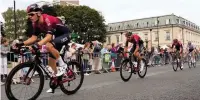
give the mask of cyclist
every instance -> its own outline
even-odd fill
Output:
[[[33,31],[30,38],[23,42],[24,43],[16,44],[16,47],[19,47],[25,45],[25,46],[33,44],[31,48],[29,49],[36,51],[43,45],[46,45],[46,48],[49,53],[50,53],[49,57],[49,64],[48,68],[50,66],[54,72],[56,77],[62,76],[65,72],[64,68],[65,70],[67,67],[67,66],[63,61],[59,53],[59,52],[62,48],[63,45],[68,43],[70,39],[69,38],[69,32],[68,28],[64,26],[62,22],[56,17],[45,14],[42,13],[42,9],[36,4],[33,4],[27,7],[28,18],[32,21]],[[45,37],[41,40],[38,43],[37,41],[38,35],[42,34],[40,33],[44,33]],[[57,71],[56,64],[57,60],[59,65],[59,66],[63,68],[63,70],[61,70]],[[53,93],[53,89],[49,88],[51,89],[47,90],[48,93]]]
[[[124,50],[126,53],[128,50],[128,44],[130,41],[133,45],[131,49],[130,50],[131,55],[133,52],[133,55],[137,58],[138,58],[139,63],[140,62],[142,58],[140,55],[140,53],[143,48],[143,43],[144,43],[142,39],[141,39],[139,35],[135,34],[132,34],[132,32],[127,32],[125,33],[126,41],[126,42]],[[144,69],[142,67],[144,66],[141,66],[141,69]],[[138,67],[138,64],[137,65]]]
[[[187,47],[188,53],[192,53],[192,58],[193,58],[192,62],[195,62],[195,46],[190,42],[192,41],[189,41]]]
[[[179,56],[180,54],[179,58],[182,59],[183,53],[183,46],[181,42],[179,41],[177,40],[179,39],[174,39],[172,45],[172,51],[175,52],[179,52]],[[182,61],[181,68],[183,68],[183,63]]]

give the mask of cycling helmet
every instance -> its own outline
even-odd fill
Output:
[[[189,40],[188,45],[191,45],[191,41],[190,42]]]
[[[42,11],[42,9],[37,5],[39,4],[31,4],[33,5],[29,5],[27,8],[27,13],[33,12]]]
[[[178,42],[178,39],[174,39],[173,42],[176,43]]]
[[[132,32],[126,32],[125,36],[128,37],[132,35]]]

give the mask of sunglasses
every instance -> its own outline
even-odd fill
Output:
[[[29,13],[28,16],[32,16],[31,17],[35,15],[34,13]]]

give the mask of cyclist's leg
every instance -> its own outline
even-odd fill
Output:
[[[193,49],[191,50],[192,56],[192,62],[195,62],[195,50]]]
[[[47,43],[46,45],[47,49],[50,53],[49,59],[48,63],[49,61],[49,66],[52,67],[53,71],[54,69],[55,74],[57,74],[56,62],[56,58],[57,60],[59,56],[58,57],[59,54],[58,49],[57,51],[51,43]]]
[[[59,52],[62,48],[63,45],[68,43],[69,37],[68,39],[68,34],[64,34],[64,35],[59,36],[54,39],[51,43],[48,43],[47,48],[47,49],[50,53],[50,57],[54,59],[50,59],[54,62],[52,62],[54,65],[52,66],[56,66],[55,65],[56,60],[57,62],[58,60],[59,66],[64,66],[65,64],[62,59],[59,53]],[[55,72],[57,69],[58,68],[54,67]]]
[[[140,46],[136,46],[136,47],[133,54],[134,54],[135,57],[138,58],[138,62],[140,62],[142,58],[140,57],[140,53],[139,52]]]

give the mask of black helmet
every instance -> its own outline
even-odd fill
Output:
[[[124,35],[127,37],[131,36],[132,34],[132,32],[128,32]]]
[[[178,42],[178,39],[174,39],[173,42],[176,43]]]
[[[27,8],[27,13],[33,12],[42,11],[42,9],[36,4],[31,4],[33,5],[29,5]]]

